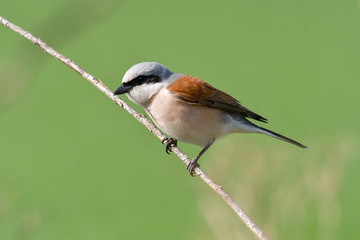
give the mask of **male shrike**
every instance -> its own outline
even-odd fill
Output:
[[[132,66],[124,75],[121,86],[116,89],[114,95],[124,94],[125,93],[130,100],[144,108],[146,112],[157,126],[170,137],[164,140],[166,147],[166,152],[168,152],[172,144],[176,145],[178,140],[203,147],[200,153],[188,164],[187,168],[193,177],[195,167],[198,166],[197,162],[203,153],[213,144],[215,140],[231,133],[260,133],[268,135],[293,144],[303,148],[307,147],[291,139],[274,132],[258,126],[248,120],[248,118],[267,123],[267,119],[249,110],[240,104],[240,102],[226,93],[197,78],[185,74],[173,73],[164,66],[155,62],[144,62]]]

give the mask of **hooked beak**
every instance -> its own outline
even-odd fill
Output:
[[[116,95],[118,95],[126,93],[130,91],[132,87],[130,86],[124,86],[123,84],[121,85],[117,88],[113,94]]]

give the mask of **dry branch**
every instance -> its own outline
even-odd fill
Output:
[[[45,52],[59,60],[74,70],[96,87],[102,92],[115,102],[115,104],[119,106],[125,110],[143,125],[158,138],[162,141],[167,137],[159,131],[144,115],[138,113],[117,96],[114,96],[112,92],[100,81],[82,69],[72,61],[56,51],[39,38],[35,37],[30,33],[11,23],[2,17],[0,15],[0,20],[1,24],[29,40],[44,50]],[[223,198],[223,199],[233,210],[248,228],[261,240],[269,239],[262,231],[246,214],[227,193],[200,169],[199,167],[195,168],[195,173],[211,188],[219,195]],[[171,151],[175,154],[187,165],[191,160],[177,147],[171,145]]]

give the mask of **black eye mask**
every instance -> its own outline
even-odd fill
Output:
[[[123,84],[124,87],[134,87],[140,85],[144,83],[155,83],[160,81],[160,77],[159,77],[155,75],[151,75],[147,76],[145,75],[141,75],[128,82],[124,83]]]

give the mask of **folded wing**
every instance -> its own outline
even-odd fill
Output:
[[[197,78],[188,75],[184,75],[167,87],[167,89],[177,96],[178,99],[188,104],[199,105],[217,109],[234,114],[238,114],[242,116],[247,118],[251,118],[263,122],[267,122],[267,119],[249,110],[241,105],[240,102],[226,93]]]

